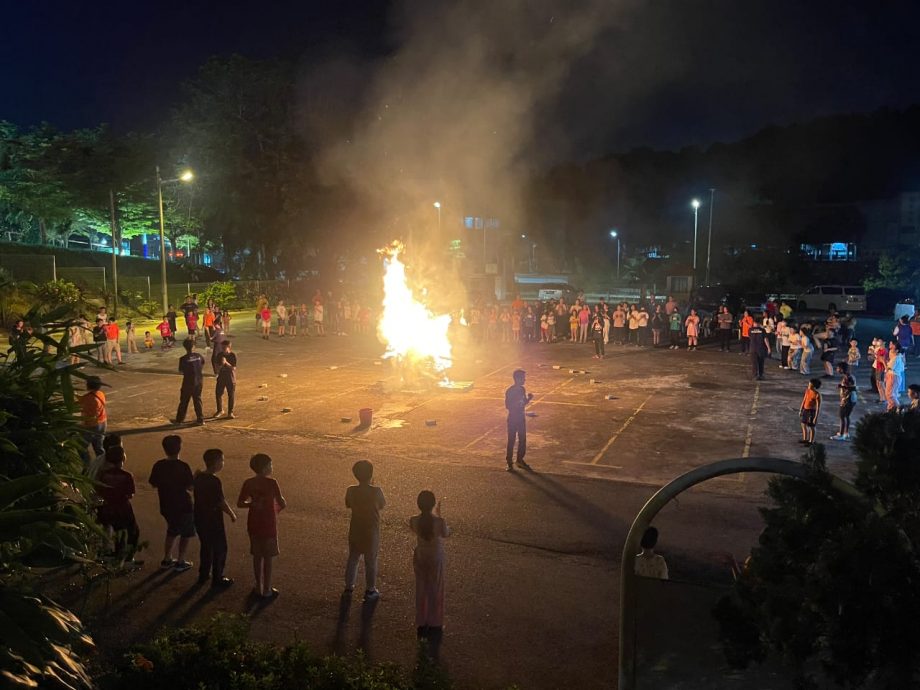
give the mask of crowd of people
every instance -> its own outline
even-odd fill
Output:
[[[278,515],[288,505],[274,476],[271,457],[261,452],[250,457],[249,466],[253,475],[242,483],[236,501],[231,506],[218,475],[224,467],[224,452],[216,448],[205,450],[199,469],[194,472],[182,458],[182,437],[170,434],[161,439],[165,457],[154,464],[147,482],[157,490],[160,514],[166,526],[160,567],[183,573],[195,567],[188,555],[193,538],[199,541],[198,584],[222,589],[234,584],[234,579],[225,575],[229,546],[224,518],[237,522],[235,508],[247,511],[247,527],[253,571],[253,596],[270,601],[280,595],[273,585],[274,560],[279,556]],[[450,529],[441,515],[441,505],[432,491],[424,490],[417,495],[418,513],[409,519],[409,529],[417,536],[412,561],[416,584],[415,601],[417,634],[436,650],[443,630],[445,587],[443,540],[450,535]],[[351,469],[357,484],[347,487],[344,498],[350,517],[347,539],[343,598],[351,599],[357,584],[358,569],[363,561],[365,579],[364,602],[375,602],[380,595],[377,585],[381,522],[380,515],[386,504],[382,489],[373,483],[374,465],[368,460],[358,460]],[[105,436],[101,453],[87,464],[87,472],[97,485],[98,521],[114,535],[115,555],[136,566],[143,564],[135,559],[141,533],[131,504],[137,488],[133,474],[126,469],[127,454],[117,433]]]

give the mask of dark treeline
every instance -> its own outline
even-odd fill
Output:
[[[348,177],[324,175],[321,155],[331,139],[348,142],[361,108],[305,86],[292,65],[278,61],[257,61],[236,56],[209,60],[183,88],[181,100],[157,131],[122,135],[103,127],[61,133],[48,124],[26,130],[0,120],[0,231],[5,239],[66,245],[78,237],[97,244],[110,244],[110,192],[116,202],[116,231],[123,240],[158,230],[154,168],[158,164],[167,180],[189,166],[198,174],[193,185],[169,184],[164,189],[167,234],[173,245],[218,251],[225,257],[232,275],[263,276],[355,264],[411,225],[430,230],[436,216],[410,208],[397,215],[393,199],[381,210]],[[530,179],[515,181],[521,193],[506,210],[492,209],[502,220],[506,253],[515,256],[516,268],[527,252],[516,245],[519,234],[527,234],[540,270],[570,270],[586,276],[608,275],[615,248],[608,229],[617,227],[633,277],[643,278],[634,265],[641,250],[658,247],[661,253],[687,264],[693,225],[691,198],[701,199],[700,227],[708,225],[709,188],[716,188],[713,233],[713,268],[725,272],[741,251],[756,245],[796,254],[800,242],[859,242],[866,224],[853,202],[891,198],[920,184],[920,106],[904,110],[832,116],[783,127],[771,126],[739,142],[664,151],[641,148],[595,160],[532,170]],[[454,208],[444,218],[446,227],[460,226],[460,213]]]

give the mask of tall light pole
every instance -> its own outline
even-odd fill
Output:
[[[616,239],[617,243],[617,279],[619,282],[620,276],[620,239],[618,235],[618,232],[615,228],[609,231],[610,237]]]
[[[161,280],[163,315],[169,311],[166,258],[165,245],[165,224],[163,204],[162,186],[164,183],[183,182],[190,182],[194,179],[194,175],[191,170],[187,170],[180,174],[178,178],[167,180],[161,179],[159,166],[156,166],[156,176],[158,199],[160,226],[160,232],[159,236],[160,242],[161,266]]]
[[[438,223],[438,242],[441,238],[441,203],[438,201],[434,201],[433,206],[437,209]]]
[[[710,188],[709,226],[708,230],[707,253],[705,279],[706,284],[708,285],[710,281],[710,269],[711,247],[712,227],[714,204],[714,196],[715,188]]]
[[[692,266],[695,278],[697,266],[697,242],[698,220],[698,212],[700,205],[700,201],[697,199],[693,199],[691,203],[694,211],[694,226],[693,249],[693,257]]]

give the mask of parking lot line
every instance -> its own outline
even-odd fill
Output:
[[[759,402],[760,390],[760,382],[758,381],[755,386],[754,396],[749,416],[749,420],[742,454],[742,458],[748,458],[750,455],[755,418]]]
[[[653,397],[654,393],[650,393],[646,398],[638,407],[632,415],[624,421],[623,425],[615,432],[599,452],[595,455],[590,464],[597,465],[600,461],[606,452],[623,432],[627,428],[643,409],[649,400]]]

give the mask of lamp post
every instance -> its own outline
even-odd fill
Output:
[[[618,235],[618,231],[616,229],[612,229],[609,234],[611,238],[616,239],[617,243],[617,279],[619,282],[620,276],[620,239]]]
[[[711,247],[712,226],[714,205],[714,196],[715,188],[710,188],[709,226],[708,230],[707,251],[705,281],[708,286],[710,279],[710,269]]]
[[[437,209],[438,223],[438,239],[440,242],[441,234],[441,203],[438,201],[434,201],[433,206]]]
[[[162,186],[165,183],[184,182],[191,182],[194,178],[194,174],[191,170],[187,170],[180,174],[178,178],[167,180],[161,179],[159,166],[156,166],[156,175],[160,228],[159,238],[160,242],[161,266],[161,277],[162,299],[163,314],[168,313],[168,293],[166,260],[165,243],[165,221],[164,216]]]
[[[694,213],[694,227],[693,250],[693,256],[692,267],[695,277],[697,266],[697,241],[698,219],[698,212],[700,205],[700,201],[697,199],[693,199],[691,203]]]

